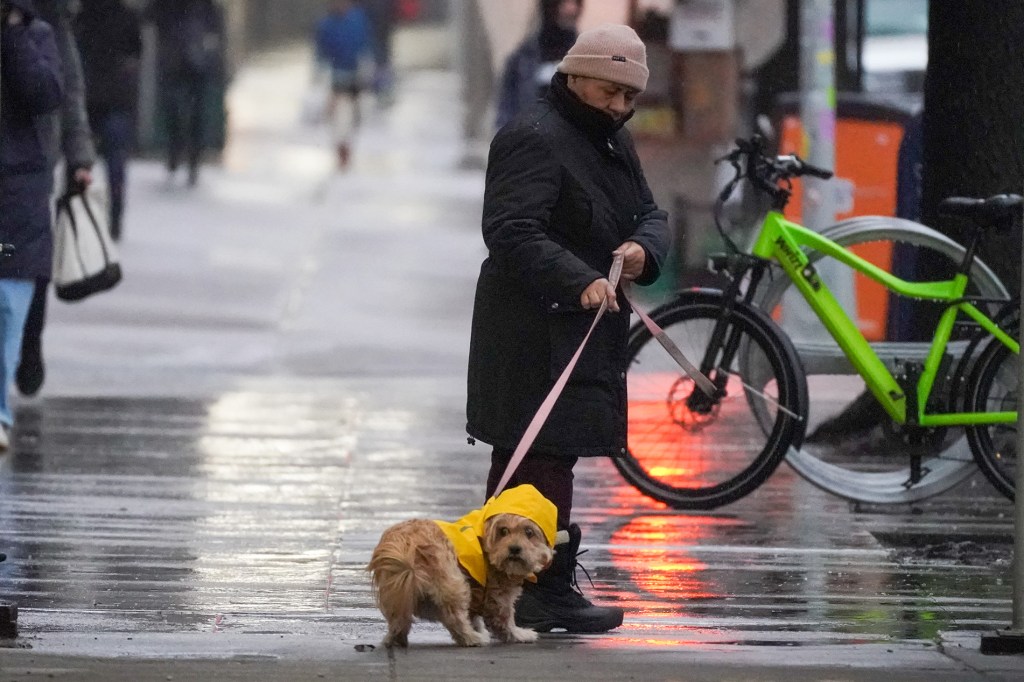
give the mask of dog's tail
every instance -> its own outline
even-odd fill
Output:
[[[385,532],[373,553],[370,562],[365,569],[371,573],[374,598],[378,607],[389,621],[411,622],[422,586],[417,584],[416,568],[420,548],[411,533],[393,532],[389,531]]]

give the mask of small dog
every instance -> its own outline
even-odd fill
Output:
[[[533,642],[538,638],[537,632],[514,625],[514,607],[524,580],[547,567],[552,562],[557,509],[532,486],[524,485],[506,491],[455,523],[417,519],[400,522],[384,531],[368,565],[377,604],[389,626],[383,645],[406,647],[414,617],[442,623],[459,646],[482,646],[490,641],[489,632],[502,642]]]

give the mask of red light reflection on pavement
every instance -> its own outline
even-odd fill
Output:
[[[616,485],[612,490],[608,506],[612,508],[627,510],[631,513],[653,509],[669,509],[668,505],[647,496],[624,480],[623,479],[621,485]]]
[[[683,603],[690,599],[706,599],[721,596],[711,590],[702,576],[707,565],[689,554],[688,549],[706,539],[713,528],[740,525],[738,520],[705,516],[651,516],[636,517],[612,534],[610,541],[610,553],[615,566],[629,575],[633,584],[649,596],[665,601]]]
[[[724,596],[716,592],[706,571],[709,567],[690,553],[692,547],[703,543],[723,528],[744,525],[740,520],[705,516],[646,515],[634,518],[613,533],[610,539],[610,556],[617,573],[627,576],[622,585],[630,585],[629,589],[609,594],[627,612],[627,620],[619,634],[613,638],[599,638],[587,644],[597,648],[616,648],[628,646],[641,646],[651,648],[678,648],[682,646],[705,646],[723,636],[719,630],[684,623],[691,620],[699,620],[697,615],[686,614],[690,600],[718,599]]]

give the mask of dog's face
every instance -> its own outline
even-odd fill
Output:
[[[484,537],[482,544],[484,552],[490,565],[509,576],[524,577],[538,573],[550,564],[554,555],[553,551],[547,544],[544,534],[538,525],[528,518],[513,514],[498,514],[486,520]]]

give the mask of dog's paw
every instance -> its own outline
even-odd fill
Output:
[[[529,643],[536,642],[539,636],[537,632],[531,629],[514,626],[508,632],[506,641],[517,643]]]
[[[490,635],[486,632],[480,632],[475,630],[471,630],[458,638],[457,642],[460,646],[471,647],[475,647],[484,646],[490,643]]]
[[[397,647],[404,648],[408,647],[408,634],[393,634],[389,633],[382,641],[382,645],[387,648]]]

